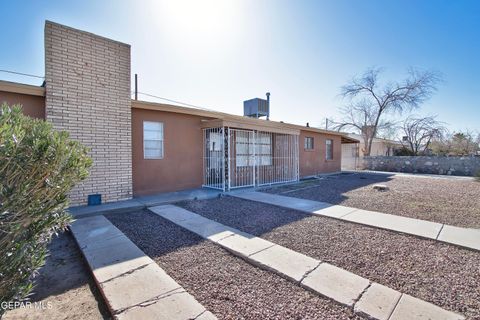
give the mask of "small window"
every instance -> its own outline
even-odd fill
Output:
[[[257,164],[260,165],[269,166],[267,165],[272,165],[272,138],[271,134],[259,132],[257,135],[255,154],[257,158]]]
[[[222,151],[223,143],[223,134],[220,132],[209,132],[207,143],[208,143],[208,150],[211,152],[218,152]]]
[[[352,157],[357,158],[359,155],[359,147],[357,146],[355,146],[351,148],[352,153]]]
[[[144,151],[144,159],[163,159],[164,155],[164,146],[163,142],[164,138],[163,131],[163,123],[157,122],[143,121],[143,129]]]
[[[314,148],[314,138],[312,137],[305,137],[305,144],[304,146],[305,150],[313,150]]]
[[[327,139],[326,142],[326,160],[333,160],[333,140],[329,139]]]
[[[254,149],[253,148],[253,134],[242,132],[240,132],[235,135],[235,147],[236,167],[252,166],[254,165],[253,160]]]

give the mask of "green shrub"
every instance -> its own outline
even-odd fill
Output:
[[[478,170],[475,175],[476,180],[480,182],[480,170]]]
[[[44,263],[47,252],[46,247],[53,234],[64,230],[72,219],[66,210],[68,206],[68,193],[76,183],[86,178],[92,162],[87,155],[87,149],[77,142],[68,139],[68,133],[54,131],[51,124],[45,121],[31,118],[23,115],[19,106],[10,107],[4,103],[0,109],[0,274],[0,301],[11,301],[25,299],[33,288],[33,279],[37,271]],[[4,310],[0,309],[0,317]]]
[[[415,155],[413,151],[409,149],[404,146],[402,146],[402,148],[394,150],[394,155],[397,156],[413,156]]]

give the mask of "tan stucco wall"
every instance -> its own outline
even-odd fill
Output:
[[[134,196],[138,196],[164,192],[168,192],[201,187],[203,180],[203,146],[202,119],[207,121],[207,117],[169,112],[141,109],[135,107],[135,101],[132,101],[132,142],[133,190]],[[302,131],[299,137],[300,156],[299,161],[300,176],[304,177],[324,173],[340,171],[341,161],[341,140],[339,136],[308,132]],[[164,127],[164,159],[144,159],[143,146],[143,121],[155,121],[162,122]],[[333,139],[334,160],[325,160],[325,139]],[[304,151],[304,139],[307,135],[314,137],[314,151]]]
[[[302,130],[299,137],[299,165],[300,177],[306,177],[322,173],[336,172],[341,170],[341,137],[339,136],[318,133],[305,131]],[[333,160],[326,160],[326,139],[333,139]],[[314,137],[314,150],[305,150],[304,145],[305,137]]]
[[[132,108],[132,138],[133,192],[135,196],[164,192],[176,191],[185,189],[202,187],[203,179],[203,132],[201,128],[201,119],[209,119],[204,117],[168,112]],[[163,123],[164,131],[164,159],[144,159],[143,148],[143,121],[157,121]]]
[[[386,156],[389,151],[391,148],[387,142],[378,141],[374,141],[372,144],[371,153],[370,151],[370,156]],[[362,142],[361,146],[361,150],[365,149],[364,148],[364,144]],[[362,158],[364,156],[362,150],[361,152],[360,150]]]
[[[45,119],[45,97],[25,94],[21,93],[16,93],[10,92],[0,91],[0,104],[5,102],[10,105],[18,104],[22,105],[22,109],[24,114],[34,118]]]

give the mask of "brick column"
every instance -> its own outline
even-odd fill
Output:
[[[101,193],[103,203],[132,198],[132,158],[131,135],[131,96],[130,73],[130,46],[125,44],[55,23],[47,21],[45,25],[45,64],[46,86],[46,119],[52,123],[56,129],[69,131],[71,138],[79,141],[91,149],[90,154],[94,162],[89,178],[74,189],[70,195],[71,205],[86,205],[88,194]]]

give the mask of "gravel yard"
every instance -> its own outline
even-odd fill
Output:
[[[405,216],[442,223],[463,227],[480,228],[480,183],[472,180],[462,179],[401,176],[361,173],[356,174],[328,176],[321,180],[308,181],[298,184],[272,188],[262,191],[264,192],[325,202],[369,210]],[[389,187],[388,191],[378,191],[373,189],[373,184],[383,184]]]
[[[113,214],[107,215],[108,219],[119,228],[141,249],[154,260],[172,277],[210,311],[220,319],[358,319],[348,308],[338,305],[331,301],[313,294],[274,274],[255,267],[239,258],[233,256],[218,246],[146,210],[123,214]]]
[[[472,319],[480,319],[480,253],[437,242],[397,233],[340,221],[323,217],[306,215],[300,212],[255,202],[229,197],[216,199],[184,202],[176,204],[187,209],[219,222],[236,228],[345,269],[374,281],[433,303],[449,310],[461,313]]]
[[[40,303],[46,309],[36,308],[20,308],[8,311],[2,319],[6,320],[21,319],[46,319],[50,320],[79,319],[91,320],[102,319],[110,319],[110,315],[101,295],[98,290],[86,264],[71,234],[66,232],[51,240],[53,241],[49,244],[50,255],[47,257],[45,266],[40,269],[40,273],[36,279],[36,286],[33,291],[30,301]]]

